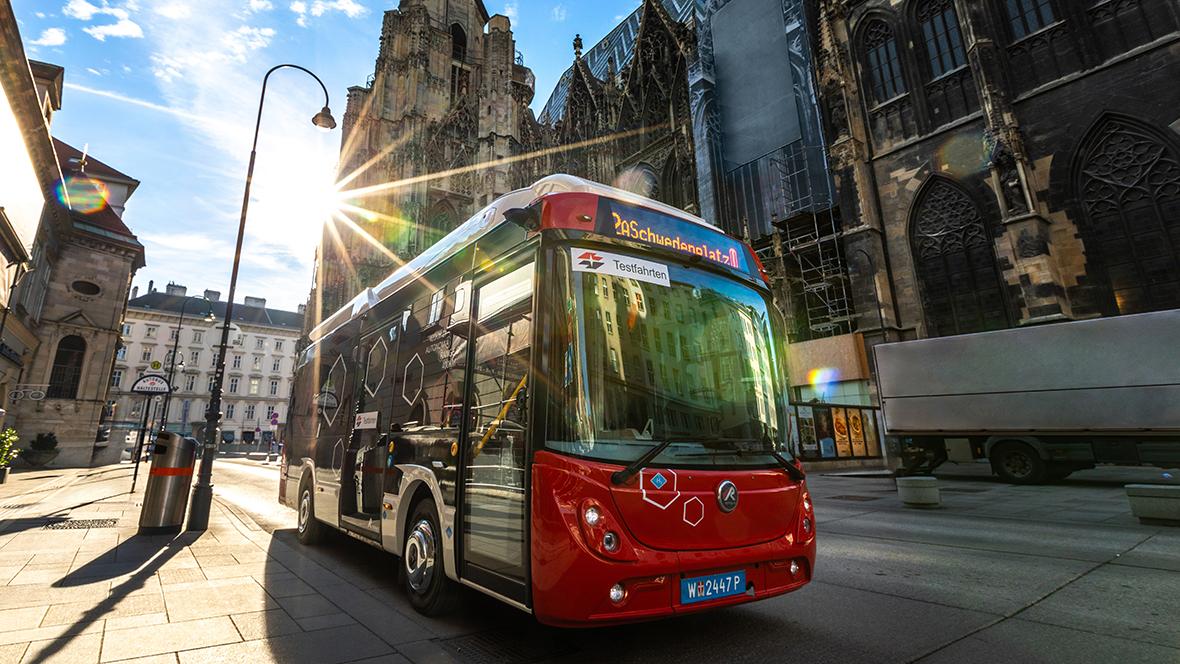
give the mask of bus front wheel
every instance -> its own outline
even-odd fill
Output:
[[[451,608],[455,590],[451,581],[446,575],[442,558],[443,550],[438,515],[432,500],[423,499],[414,506],[407,527],[402,558],[402,575],[405,581],[405,587],[411,603],[418,612],[430,616],[443,614]]]
[[[309,545],[317,543],[321,540],[323,533],[323,527],[314,515],[314,500],[311,483],[303,482],[300,489],[298,508],[297,535],[298,539],[302,544]]]

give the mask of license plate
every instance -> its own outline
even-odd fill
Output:
[[[682,604],[689,604],[742,594],[746,591],[746,575],[745,570],[681,579],[680,598]]]

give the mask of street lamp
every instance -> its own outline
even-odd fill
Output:
[[[267,71],[263,80],[254,136],[248,167],[227,301],[215,369],[214,381],[206,414],[206,425],[204,433],[204,442],[197,482],[193,487],[187,529],[191,531],[205,531],[208,526],[212,495],[211,471],[220,429],[222,389],[230,328],[233,318],[233,306],[240,261],[261,121],[267,83],[272,73],[283,68],[295,68],[313,77],[324,91],[325,105],[311,120],[314,125],[324,130],[331,130],[337,126],[329,108],[329,94],[322,80],[308,69],[294,64],[280,64]]]
[[[173,382],[177,361],[178,347],[187,306],[191,300],[196,299],[209,303],[206,297],[199,298],[185,297],[182,303],[167,379],[170,391],[164,396],[163,409],[159,431],[165,432],[168,418],[171,397],[176,388]],[[213,322],[215,317],[210,304],[210,308],[203,318],[204,322]],[[182,359],[178,365],[182,372],[185,366]]]

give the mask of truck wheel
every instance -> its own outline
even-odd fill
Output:
[[[993,468],[1002,480],[1015,484],[1038,484],[1044,482],[1047,476],[1046,464],[1032,447],[1024,443],[1018,442],[1005,442],[997,445],[992,449],[991,454]]]
[[[455,590],[453,582],[446,576],[443,561],[443,548],[438,516],[432,499],[425,499],[418,502],[412,510],[408,523],[402,557],[402,576],[405,580],[405,587],[411,603],[418,612],[428,616],[439,615],[448,612],[454,602]]]
[[[321,541],[323,534],[323,525],[314,517],[314,499],[311,482],[302,482],[300,488],[298,507],[297,536],[299,541],[305,545],[312,545]]]

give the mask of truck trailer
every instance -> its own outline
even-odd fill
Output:
[[[1101,464],[1180,466],[1180,310],[1155,312],[876,345],[874,355],[886,436],[896,437],[912,449],[932,450],[936,459],[988,458],[995,473],[1008,482],[1028,484],[1063,478],[1075,471]]]

